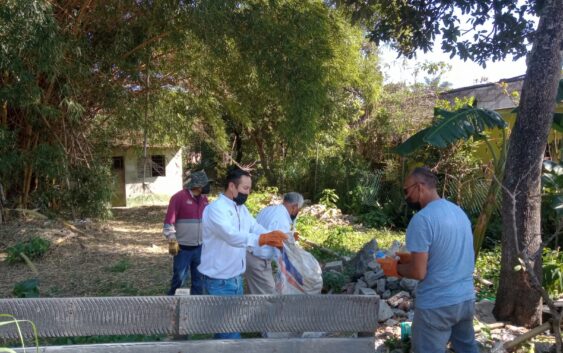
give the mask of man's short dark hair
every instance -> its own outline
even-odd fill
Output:
[[[246,176],[251,177],[251,173],[245,170],[244,170],[237,166],[232,166],[227,169],[227,173],[225,185],[225,190],[226,190],[231,182],[235,184],[234,185],[238,187],[241,181],[242,176]]]
[[[413,176],[419,182],[425,184],[431,188],[432,189],[436,189],[438,183],[438,179],[436,176],[429,168],[425,167],[417,167],[412,171],[411,176]]]

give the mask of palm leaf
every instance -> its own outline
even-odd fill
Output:
[[[410,154],[425,144],[427,144],[440,148],[444,148],[462,139],[467,139],[471,137],[481,137],[484,130],[492,128],[504,128],[508,125],[501,116],[495,111],[480,108],[466,107],[452,112],[441,109],[435,109],[435,116],[437,120],[433,125],[420,131],[408,139],[393,150],[403,156]]]
[[[469,213],[475,215],[481,212],[487,199],[490,184],[489,180],[482,178],[478,178],[472,179],[465,180],[459,188],[455,187],[449,190],[447,197],[448,198],[454,201],[459,200],[459,206]],[[501,198],[500,200],[500,192],[495,199],[496,206],[495,210],[499,209]]]
[[[404,156],[408,155],[412,153],[423,145],[425,144],[424,137],[432,127],[427,127],[410,137],[405,141],[398,146],[394,148],[394,151],[400,155]]]
[[[435,115],[440,118],[432,127],[428,134],[424,138],[425,142],[439,148],[443,148],[462,139],[467,139],[472,136],[479,135],[485,130],[489,128],[504,128],[508,125],[497,112],[490,110],[478,108],[462,108],[453,112],[440,109],[435,109]]]

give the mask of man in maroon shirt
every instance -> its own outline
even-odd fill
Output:
[[[204,208],[208,205],[208,200],[205,195],[209,193],[210,189],[209,179],[204,171],[198,171],[190,174],[184,185],[184,189],[172,196],[164,222],[163,232],[169,243],[169,253],[174,256],[171,285],[168,295],[174,295],[176,290],[182,286],[191,273],[191,294],[203,294],[203,282],[202,277],[197,268],[200,263],[202,238],[202,226],[201,221]]]

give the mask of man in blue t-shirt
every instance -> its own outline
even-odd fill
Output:
[[[473,284],[474,258],[473,239],[470,221],[461,208],[439,196],[436,189],[437,178],[428,168],[416,168],[407,178],[403,186],[406,201],[410,207],[420,211],[415,214],[408,226],[406,234],[406,245],[411,254],[410,259],[407,263],[398,263],[397,270],[400,276],[420,280],[416,290],[415,311],[412,332],[412,345],[415,353],[443,353],[449,340],[457,353],[477,353],[473,323],[475,296]]]

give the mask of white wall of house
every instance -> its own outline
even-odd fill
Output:
[[[138,148],[128,148],[120,151],[114,151],[114,155],[122,155],[124,159],[125,191],[128,207],[131,199],[140,198],[146,198],[147,200],[167,202],[170,196],[182,189],[183,182],[182,167],[182,148],[148,148],[147,155],[149,165],[145,171],[145,183],[148,189],[143,191],[143,158],[142,149]],[[160,156],[164,156],[165,171],[165,175],[161,176],[152,176],[153,172],[150,166],[151,156],[158,160],[163,160]]]

